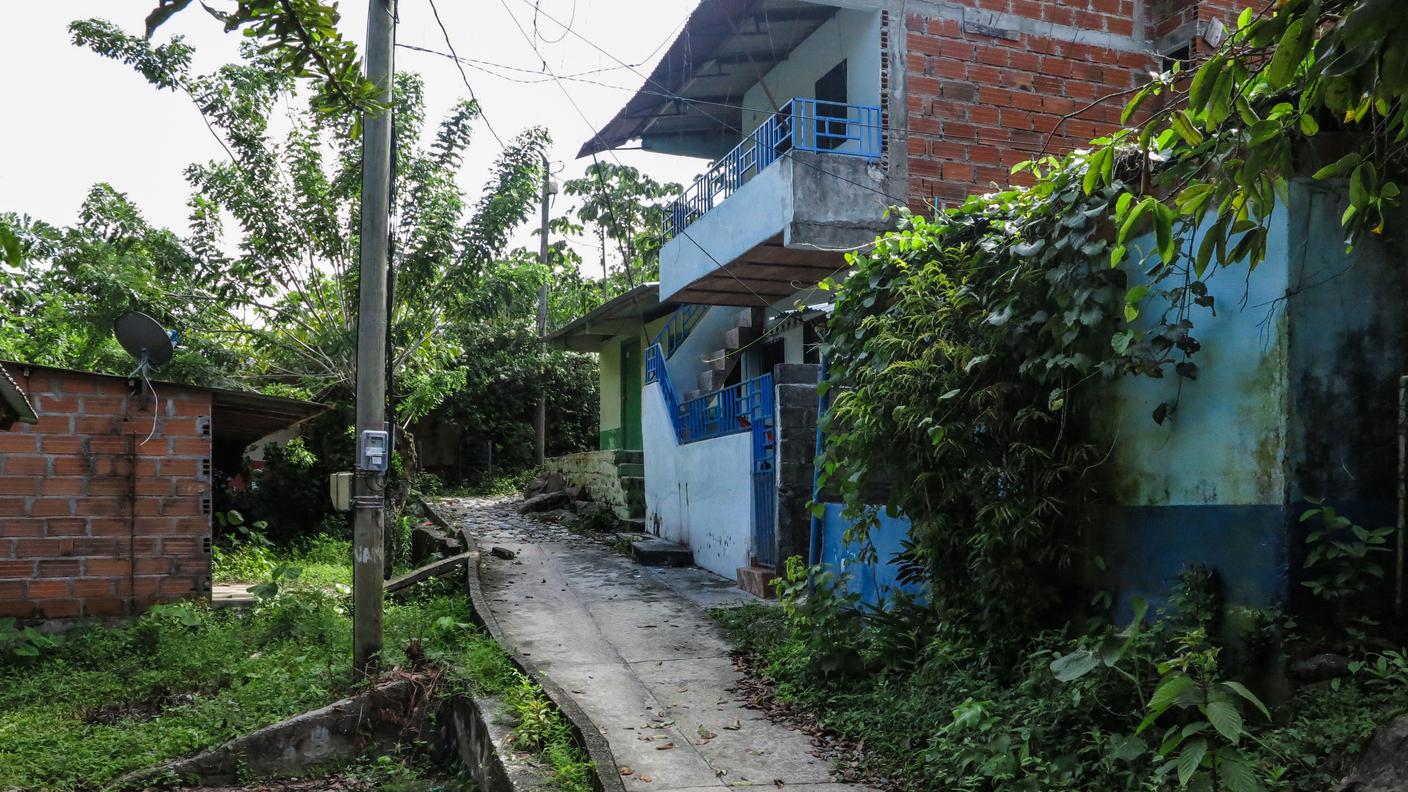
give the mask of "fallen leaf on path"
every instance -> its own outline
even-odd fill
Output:
[[[713,740],[717,735],[701,724],[698,728],[698,735],[705,740]]]
[[[674,742],[668,742],[660,745],[655,746],[656,750],[670,750],[675,748]]]
[[[628,776],[633,775],[634,771],[631,767],[624,766],[619,769],[620,775],[624,776]]]
[[[726,725],[721,728],[727,730],[736,731],[741,730],[742,727],[741,720],[735,720],[735,723],[732,725]]]
[[[643,775],[639,776],[639,780],[646,783],[649,783],[653,781],[653,778],[649,775]]]
[[[773,779],[773,783],[776,787],[781,788],[785,785],[782,779]]]

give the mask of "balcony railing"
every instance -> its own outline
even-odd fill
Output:
[[[653,340],[654,344],[661,347],[665,359],[670,358],[712,306],[696,304],[687,304],[674,311]]]
[[[646,363],[646,383],[659,382],[679,443],[684,444],[764,428],[773,415],[773,382],[770,374],[758,377],[708,393],[680,404],[665,365],[665,356],[659,344],[647,348]]]
[[[883,153],[883,131],[879,106],[850,104],[802,98],[796,98],[789,101],[731,151],[695,180],[669,208],[666,232],[667,239],[674,237],[740,188],[744,183],[790,151],[818,152],[877,160]]]

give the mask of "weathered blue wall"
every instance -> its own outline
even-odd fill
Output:
[[[909,534],[910,524],[904,517],[892,518],[881,513],[878,526],[871,532],[870,539],[876,551],[876,562],[872,564],[860,561],[858,544],[844,542],[844,533],[851,523],[842,516],[843,505],[829,502],[821,519],[823,535],[821,562],[835,572],[848,574],[847,589],[859,593],[864,604],[876,607],[889,599],[895,590],[905,590],[918,596],[922,591],[921,587],[899,583],[896,576],[899,569],[890,561],[902,550],[901,544]]]
[[[1180,572],[1194,564],[1219,570],[1230,602],[1253,606],[1274,606],[1300,594],[1303,529],[1298,520],[1310,497],[1327,499],[1363,525],[1391,525],[1396,506],[1398,378],[1408,370],[1408,265],[1379,239],[1363,240],[1347,254],[1340,219],[1345,200],[1341,188],[1309,182],[1291,184],[1288,204],[1277,211],[1269,227],[1267,259],[1252,273],[1242,266],[1209,271],[1206,278],[1216,311],[1198,310],[1190,317],[1202,349],[1192,358],[1200,368],[1197,380],[1125,378],[1107,383],[1088,404],[1094,438],[1110,449],[1099,482],[1106,497],[1087,549],[1104,560],[1104,571],[1082,582],[1111,591],[1124,608],[1136,596],[1160,605],[1175,588]],[[873,538],[881,561],[876,567],[854,563],[854,548],[842,547],[841,507],[829,504],[825,512],[823,560],[848,566],[856,590],[873,603],[896,585],[894,567],[887,563],[909,530],[906,520],[885,520]],[[1177,409],[1161,426],[1151,418],[1157,405],[1177,399]],[[1166,306],[1145,304],[1139,322],[1147,328]]]
[[[1299,593],[1302,530],[1298,521],[1307,497],[1327,497],[1361,521],[1377,525],[1391,520],[1395,501],[1397,378],[1405,370],[1402,266],[1395,266],[1383,246],[1369,239],[1347,255],[1340,220],[1344,199],[1341,190],[1308,181],[1290,185],[1289,202],[1272,219],[1266,260],[1250,274],[1244,266],[1209,272],[1207,283],[1216,300],[1216,316],[1200,311],[1191,316],[1202,350],[1193,357],[1200,371],[1196,382],[1129,378],[1115,382],[1092,412],[1099,435],[1113,447],[1103,482],[1111,498],[1091,551],[1104,555],[1109,573],[1097,583],[1114,589],[1122,603],[1137,595],[1157,602],[1167,595],[1183,567],[1200,563],[1220,570],[1230,601],[1253,606],[1276,605]],[[1154,407],[1177,397],[1178,409],[1161,427],[1150,418]],[[1158,306],[1147,306],[1143,316],[1153,316]]]

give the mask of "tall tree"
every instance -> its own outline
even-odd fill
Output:
[[[190,166],[191,248],[214,275],[200,292],[205,299],[237,310],[266,376],[309,392],[346,389],[354,379],[360,153],[354,141],[339,133],[346,118],[316,105],[292,113],[287,134],[273,135],[267,119],[284,105],[297,105],[296,84],[274,59],[247,45],[243,61],[202,76],[190,74],[190,48],[178,38],[156,47],[101,20],[73,24],[74,41],[132,66],[157,87],[187,92],[227,149],[229,158]],[[531,128],[512,140],[498,157],[482,197],[473,203],[456,184],[479,108],[474,102],[461,101],[437,127],[432,145],[421,145],[425,121],[423,85],[417,76],[398,75],[394,95],[396,170],[393,304],[390,313],[392,364],[404,421],[423,415],[463,381],[452,324],[496,309],[494,290],[510,235],[534,208],[546,132]],[[544,276],[542,268],[513,265],[521,287],[535,288]],[[227,255],[225,217],[233,218],[236,252]]]

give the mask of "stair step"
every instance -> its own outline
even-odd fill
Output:
[[[644,476],[619,476],[622,488],[627,494],[634,492],[639,492],[643,493],[645,488]]]
[[[766,316],[765,310],[761,308],[746,308],[739,311],[735,318],[734,327],[749,327],[761,331],[764,327]]]
[[[727,370],[731,362],[731,357],[726,349],[719,349],[710,354],[708,364],[711,371],[723,373]]]
[[[688,547],[659,538],[650,538],[631,542],[631,554],[638,564],[649,566],[689,566],[693,564],[693,553]]]
[[[616,465],[618,476],[623,477],[643,477],[645,472],[643,463],[619,463]]]
[[[687,391],[684,395],[684,401],[686,402],[691,401],[700,397],[709,391],[698,389]]]
[[[646,523],[643,515],[640,517],[633,517],[620,519],[619,523],[624,532],[628,532],[640,534],[644,534]]]
[[[737,568],[736,575],[739,588],[760,598],[767,599],[772,599],[776,595],[772,585],[773,579],[777,577],[774,567],[759,565]]]
[[[618,466],[624,464],[643,464],[644,460],[644,455],[642,450],[615,450],[613,460]]]
[[[725,332],[724,341],[725,348],[731,351],[735,351],[744,347],[756,340],[759,335],[759,330],[752,327],[735,327]]]

